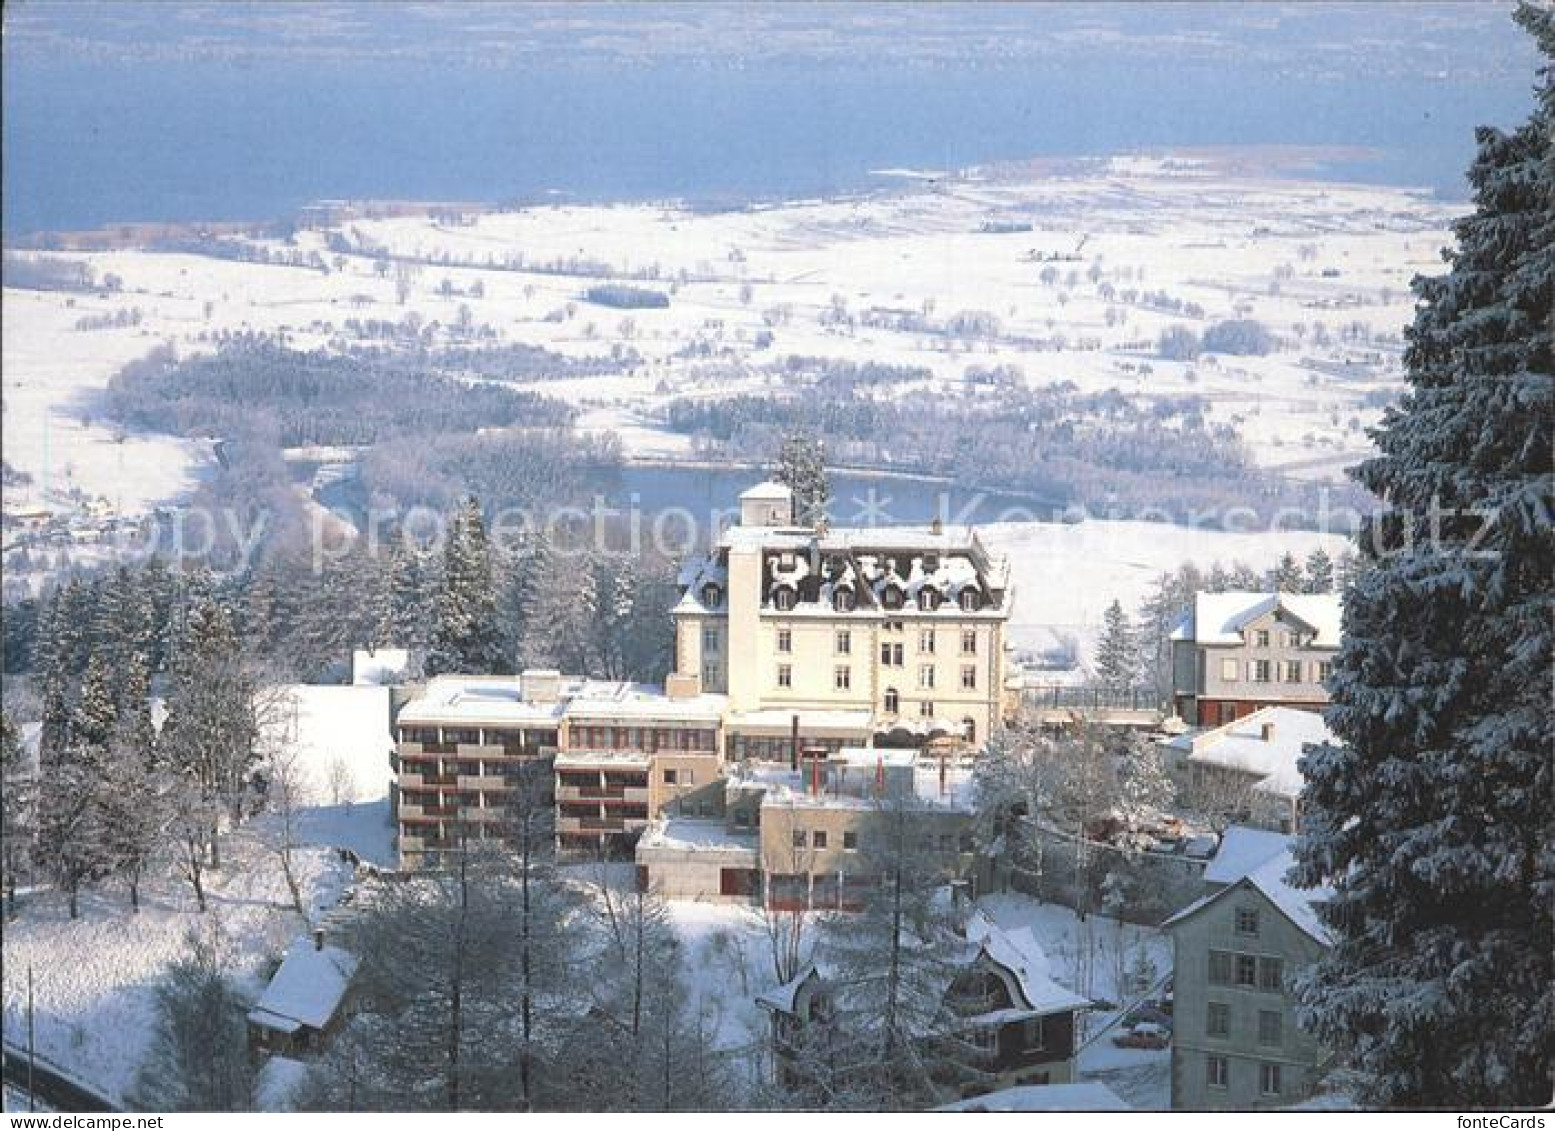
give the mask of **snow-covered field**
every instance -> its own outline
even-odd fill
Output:
[[[473,215],[459,225],[421,216],[346,221],[332,250],[316,231],[263,243],[271,252],[317,253],[328,271],[131,249],[74,256],[123,279],[119,294],[5,291],[5,458],[43,486],[73,484],[132,510],[179,493],[201,456],[194,444],[116,435],[100,421],[83,421],[77,406],[126,362],[164,343],[184,354],[208,350],[220,331],[277,331],[302,348],[342,342],[347,319],[456,323],[463,308],[500,343],[531,343],[579,358],[633,350],[641,361],[624,374],[537,384],[583,408],[583,426],[618,434],[629,453],[680,456],[688,443],[656,423],[655,411],[669,395],[725,396],[778,381],[769,363],[788,354],[928,367],[936,384],[958,389],[968,366],[1012,365],[1032,387],[1069,380],[1087,392],[1115,388],[1133,397],[1196,393],[1208,399],[1212,418],[1237,424],[1261,462],[1294,475],[1331,479],[1368,446],[1362,428],[1376,419],[1378,398],[1399,386],[1398,332],[1411,316],[1410,276],[1438,269],[1454,208],[1404,188],[1257,178],[1186,160],[1131,158],[1077,164],[1069,174],[947,178],[891,193],[702,215],[668,204],[540,207]],[[1261,320],[1284,344],[1270,356],[1168,361],[1153,356],[1160,331],[1238,317]],[[669,294],[666,309],[616,310],[584,301],[584,289],[612,278]],[[993,335],[959,337],[943,328],[959,312],[985,312],[999,322]],[[416,258],[403,303],[395,280],[369,253]],[[81,331],[78,318],[136,309],[137,326]],[[1195,314],[1150,303],[1157,291]]]
[[[978,535],[990,549],[1009,555],[1016,594],[1009,630],[1011,642],[1021,649],[1047,650],[1069,637],[1079,644],[1081,657],[1091,657],[1107,606],[1116,598],[1132,616],[1157,576],[1189,561],[1204,568],[1218,561],[1227,566],[1240,560],[1259,572],[1270,568],[1288,551],[1300,561],[1318,547],[1336,559],[1349,545],[1341,536],[1302,531],[1237,533],[1175,524],[1131,521],[1091,520],[1079,523],[999,523],[978,528]]]
[[[190,931],[217,934],[256,997],[269,970],[268,966],[306,926],[291,907],[279,865],[251,829],[226,838],[224,869],[209,879],[209,912],[199,914],[190,886],[166,873],[153,878],[142,892],[142,912],[131,915],[127,893],[112,884],[83,893],[80,919],[71,922],[64,897],[48,891],[25,898],[19,917],[4,926],[4,1041],[14,1047],[24,1046],[28,971],[32,971],[37,1053],[113,1098],[126,1096],[151,1039],[155,984],[170,963],[183,954]],[[316,917],[334,904],[351,873],[334,853],[313,847],[298,854],[310,917]]]

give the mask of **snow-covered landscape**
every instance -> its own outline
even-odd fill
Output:
[[[1555,1088],[1550,803],[1555,367],[1555,10],[1548,0],[1387,5],[363,4],[35,3],[4,7],[4,269],[0,342],[0,1014],[5,1112],[243,1112],[796,1112],[1238,1113],[1541,1110]]]

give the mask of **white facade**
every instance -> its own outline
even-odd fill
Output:
[[[712,553],[682,570],[683,597],[674,611],[677,674],[698,679],[703,691],[728,694],[732,756],[779,756],[794,716],[800,716],[802,740],[834,749],[877,740],[910,743],[938,735],[964,738],[979,745],[1003,714],[1006,673],[1005,630],[1013,597],[1007,561],[990,554],[970,529],[934,526],[869,529],[828,529],[795,526],[788,488],[763,483],[740,497],[741,524],[726,531]]]

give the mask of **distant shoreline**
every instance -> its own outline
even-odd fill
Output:
[[[336,228],[344,221],[329,222],[331,210],[349,210],[351,221],[443,214],[475,215],[555,207],[665,207],[693,212],[734,211],[792,206],[816,201],[833,202],[925,192],[942,183],[1004,183],[1045,180],[1093,173],[1099,165],[1113,161],[1148,160],[1203,170],[1207,175],[1344,184],[1383,184],[1400,191],[1427,194],[1442,200],[1453,200],[1429,185],[1389,181],[1376,182],[1337,175],[1340,166],[1381,162],[1385,152],[1372,146],[1260,144],[1139,147],[1104,155],[1036,155],[1020,159],[995,160],[954,169],[923,169],[901,166],[874,168],[865,172],[876,183],[863,187],[818,194],[709,194],[704,196],[585,198],[563,190],[550,190],[549,199],[463,200],[380,197],[320,198],[305,203],[280,216],[241,219],[123,220],[82,228],[51,228],[6,234],[5,250],[94,252],[136,248],[160,241],[194,238],[267,237],[292,228]]]

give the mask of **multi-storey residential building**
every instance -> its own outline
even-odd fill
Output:
[[[1171,635],[1174,706],[1179,717],[1195,726],[1218,726],[1270,705],[1316,710],[1329,703],[1325,685],[1340,638],[1340,604],[1338,595],[1239,592],[1201,593]]]
[[[1300,798],[1304,782],[1298,765],[1308,745],[1337,742],[1320,713],[1288,707],[1264,707],[1232,722],[1211,728],[1190,730],[1158,744],[1177,780],[1179,797],[1205,812],[1213,812],[1223,818],[1282,833],[1296,832],[1300,822]]]
[[[728,694],[727,743],[731,759],[784,757],[795,744],[832,750],[859,745],[917,745],[930,736],[950,735],[981,743],[1006,710],[1005,628],[1012,599],[1006,560],[990,554],[970,529],[944,527],[853,529],[796,526],[791,493],[784,486],[766,482],[740,496],[740,522],[726,530],[711,553],[682,570],[683,597],[674,610],[677,673],[698,679],[704,691]]]
[[[1175,952],[1172,1067],[1172,1106],[1181,1110],[1286,1108],[1313,1096],[1330,1060],[1327,1051],[1298,1027],[1290,987],[1293,975],[1317,959],[1329,944],[1329,933],[1313,909],[1327,892],[1294,889],[1285,879],[1293,860],[1285,850],[1242,878],[1179,912],[1165,923],[1172,935]]]
[[[724,705],[723,696],[698,694],[685,681],[671,682],[669,694],[634,684],[591,684],[568,702],[564,715],[562,750],[555,759],[558,847],[564,850],[615,849],[627,847],[653,818],[671,803],[691,799],[717,785],[723,762],[720,734]]]
[[[430,862],[470,840],[511,838],[520,808],[556,804],[557,844],[564,849],[613,848],[627,844],[667,802],[716,779],[721,763],[720,722],[725,705],[721,696],[699,694],[686,681],[672,682],[666,690],[641,684],[565,677],[554,671],[527,671],[516,677],[438,676],[400,710],[396,725],[398,781],[394,804],[401,864],[409,869]]]

